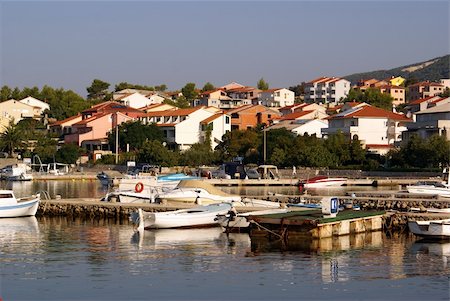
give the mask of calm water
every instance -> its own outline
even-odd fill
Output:
[[[272,244],[262,241],[251,241],[247,234],[223,234],[219,228],[188,230],[168,230],[146,231],[142,234],[134,233],[130,225],[104,220],[74,220],[63,218],[36,218],[0,219],[0,295],[3,300],[333,300],[449,300],[450,244],[418,243],[412,236],[398,235],[388,238],[383,232],[304,243],[294,242],[287,246],[276,243]]]

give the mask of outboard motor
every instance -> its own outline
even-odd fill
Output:
[[[336,217],[336,216],[338,212],[338,198],[336,197],[324,197],[321,201],[322,213],[325,219],[326,218],[331,218]]]

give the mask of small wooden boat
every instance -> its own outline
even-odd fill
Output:
[[[225,232],[241,232],[248,231],[251,223],[247,219],[248,216],[261,215],[277,214],[281,213],[285,213],[289,211],[289,209],[283,208],[279,208],[277,209],[271,209],[254,211],[242,213],[236,213],[236,211],[230,211],[225,214],[221,214],[217,215],[217,220],[220,225]]]
[[[432,239],[450,239],[450,218],[448,219],[437,220],[419,221],[409,221],[408,224],[409,230],[414,234],[421,237]]]
[[[347,180],[346,178],[335,178],[324,176],[318,176],[302,181],[299,182],[299,187],[302,188],[306,189],[313,188],[324,188],[339,187],[345,184],[346,184]]]
[[[39,205],[40,198],[39,194],[35,196],[17,199],[16,198],[12,190],[0,190],[0,218],[11,217],[35,216]]]
[[[131,214],[130,217],[131,222],[135,224],[139,230],[146,229],[186,228],[205,227],[219,226],[217,220],[215,219],[218,214],[224,214],[231,209],[231,204],[225,203],[221,203],[217,204],[212,204],[205,206],[199,206],[192,208],[166,212],[145,212],[141,209]]]

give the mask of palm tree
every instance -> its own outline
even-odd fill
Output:
[[[13,153],[16,148],[19,147],[23,146],[23,142],[22,138],[23,132],[18,128],[13,119],[9,122],[9,125],[5,127],[5,131],[4,132],[0,134],[0,142],[3,149],[7,151],[11,157]]]

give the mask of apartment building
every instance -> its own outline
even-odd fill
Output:
[[[350,81],[341,78],[331,77],[321,77],[308,82],[305,85],[305,102],[310,102],[331,103],[336,104],[340,101],[347,97],[348,93],[350,89]]]

